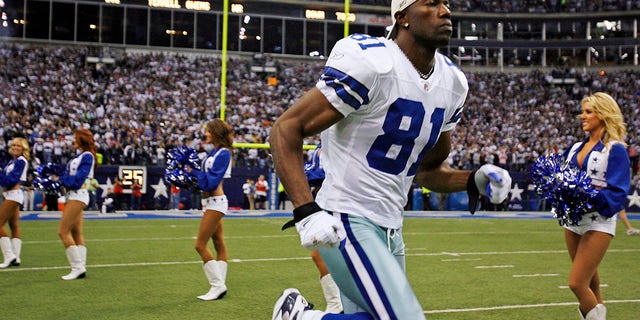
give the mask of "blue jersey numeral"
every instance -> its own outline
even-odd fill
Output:
[[[425,111],[423,106],[420,102],[403,99],[399,99],[389,106],[382,128],[384,133],[378,136],[375,140],[366,156],[369,166],[380,171],[391,174],[399,174],[405,169],[415,146],[415,141],[419,136],[425,117]],[[432,126],[428,142],[421,151],[417,160],[410,168],[408,175],[414,175],[417,170],[419,163],[422,159],[427,151],[431,149],[436,142],[443,123],[444,109],[437,107],[431,115],[430,122]]]
[[[349,37],[357,41],[362,50],[366,50],[370,48],[377,47],[383,47],[386,45],[385,44],[375,37],[363,34],[353,34]]]

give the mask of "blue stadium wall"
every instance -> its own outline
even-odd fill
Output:
[[[268,168],[248,167],[237,167],[232,169],[232,177],[224,181],[224,190],[229,200],[229,204],[232,209],[242,209],[244,198],[242,186],[248,179],[257,180],[259,175],[264,175],[270,183],[268,200],[269,202],[268,209],[275,209],[278,199],[278,180],[276,174]],[[501,206],[488,208],[494,210],[527,211],[549,210],[550,208],[540,201],[533,188],[532,182],[527,173],[521,172],[510,172],[513,179],[510,200]],[[152,210],[169,209],[170,185],[164,181],[164,167],[146,167],[146,182],[143,186],[142,209]],[[466,211],[468,207],[468,199],[465,191],[446,195],[433,193],[429,202],[433,210],[441,209],[446,210]],[[97,192],[98,203],[101,203],[102,194],[107,187],[112,186],[116,176],[122,178],[121,173],[123,168],[129,168],[133,166],[100,166],[96,173],[96,177],[102,187]],[[410,193],[407,209],[412,210],[422,210],[426,207],[422,200],[422,191],[419,187]],[[630,201],[626,211],[635,212],[640,212],[640,197],[637,190],[632,190],[629,196]],[[180,194],[180,201],[185,208],[194,208],[191,203],[191,194],[189,190],[182,190]],[[130,191],[126,189],[122,201],[125,209],[130,207]],[[42,200],[41,196],[37,196],[38,202]],[[36,210],[42,207],[37,205]],[[157,186],[164,186],[162,189]]]
[[[164,167],[147,167],[147,173],[146,182],[143,186],[143,195],[141,203],[143,209],[169,209],[170,184],[163,182],[164,174]],[[257,180],[258,176],[262,174],[269,178],[269,168],[232,168],[232,178],[224,180],[224,189],[229,201],[230,207],[236,207],[241,208],[244,200],[242,186],[248,179]],[[100,166],[96,173],[96,178],[104,189],[108,184],[113,183],[115,177],[118,177],[122,167],[132,167],[130,166]],[[187,208],[191,208],[191,191],[183,189],[180,194],[181,202]],[[159,194],[158,190],[154,187],[161,183],[166,186],[166,194]],[[130,203],[129,190],[125,190],[128,194],[124,197],[123,202],[127,205]],[[102,195],[103,189],[98,189],[98,200]]]

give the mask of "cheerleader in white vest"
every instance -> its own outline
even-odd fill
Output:
[[[19,225],[19,210],[24,200],[24,194],[21,188],[22,183],[26,181],[30,151],[29,145],[26,139],[18,137],[12,139],[9,148],[9,152],[12,156],[12,160],[7,163],[0,174],[0,184],[4,189],[3,195],[5,200],[0,207],[0,246],[4,259],[0,266],[0,268],[6,268],[12,266],[19,266],[21,262],[20,255],[22,243]],[[9,235],[4,225],[8,222],[12,233],[12,239]]]
[[[70,280],[81,279],[86,276],[86,269],[87,249],[85,245],[83,233],[83,210],[89,203],[89,193],[84,183],[86,179],[94,176],[94,170],[96,166],[96,148],[92,132],[86,129],[80,129],[76,131],[73,144],[78,153],[74,158],[69,161],[65,172],[59,179],[60,183],[67,189],[66,201],[59,224],[58,234],[65,248],[65,252],[71,268],[71,272],[61,277],[64,280]]]
[[[228,210],[228,201],[223,189],[223,179],[231,177],[233,130],[230,125],[219,119],[215,119],[205,126],[206,143],[214,145],[214,149],[204,159],[200,171],[187,166],[186,170],[197,178],[198,186],[203,192],[202,206],[204,210],[194,247],[201,257],[205,275],[210,285],[210,289],[206,294],[198,296],[198,299],[209,301],[223,298],[227,291],[226,283],[227,267],[227,248],[224,240],[222,219]],[[212,251],[207,245],[211,238],[217,256],[215,259]]]
[[[578,299],[581,319],[592,320],[606,320],[606,312],[600,287],[598,268],[615,233],[616,225],[616,213],[625,208],[630,185],[630,162],[623,139],[626,134],[626,125],[619,107],[615,100],[606,93],[598,92],[581,100],[582,111],[579,117],[582,129],[588,134],[588,138],[572,147],[564,153],[567,161],[587,172],[592,180],[592,184],[599,192],[593,204],[593,211],[583,215],[578,226],[565,226],[565,239],[568,251],[572,260],[572,266],[569,277],[569,286]]]

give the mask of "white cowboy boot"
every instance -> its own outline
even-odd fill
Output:
[[[596,307],[595,307],[588,312],[584,319],[587,320],[606,320],[606,308],[605,306],[601,304],[597,304]]]
[[[78,246],[72,245],[67,248],[66,251],[67,258],[71,267],[71,272],[67,275],[60,277],[64,280],[68,280],[81,279],[86,276],[86,270],[82,262],[81,254],[80,250]]]
[[[227,262],[223,261],[210,260],[203,265],[203,269],[206,276],[211,286],[209,291],[204,295],[198,296],[198,299],[204,300],[206,301],[219,299],[223,298],[227,291],[227,288],[225,283],[226,279],[227,269]]]
[[[8,237],[3,237],[1,238],[0,239],[0,248],[4,257],[4,261],[1,265],[0,263],[0,268],[6,268],[10,266],[16,265],[16,256],[14,253],[10,238]]]
[[[22,240],[19,238],[13,238],[11,239],[13,251],[16,257],[16,260],[14,265],[19,266],[21,262],[20,256],[21,252],[22,244]]]
[[[86,264],[87,250],[86,246],[82,245],[77,245],[81,263],[84,270],[85,269],[86,271]]]

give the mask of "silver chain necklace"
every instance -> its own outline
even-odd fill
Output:
[[[426,74],[422,73],[420,70],[416,69],[419,74],[420,78],[424,80],[426,80],[433,74],[434,70],[434,66],[432,64],[430,71]]]

